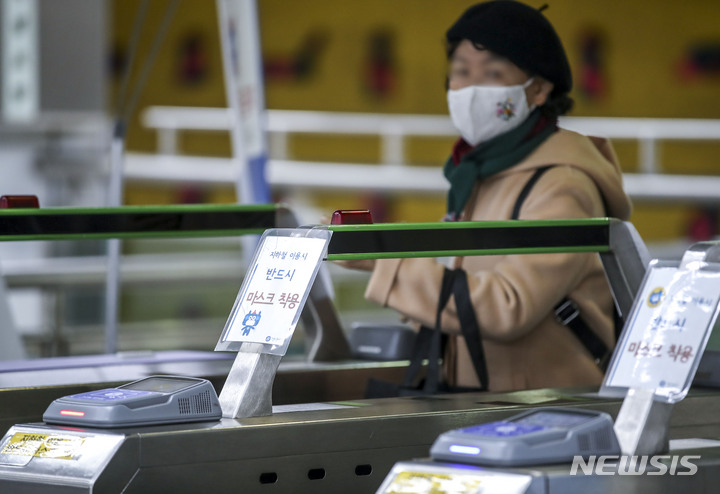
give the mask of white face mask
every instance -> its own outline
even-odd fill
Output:
[[[510,86],[489,86],[475,85],[456,90],[448,90],[447,95],[449,112],[453,123],[466,141],[473,146],[511,130],[515,128],[525,120],[534,107],[529,107],[526,96],[525,89],[533,82],[531,78],[523,84]]]

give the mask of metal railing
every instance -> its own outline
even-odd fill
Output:
[[[406,146],[408,137],[454,137],[458,135],[448,117],[435,115],[394,115],[327,112],[268,110],[267,129],[270,141],[270,160],[268,166],[268,180],[273,186],[342,189],[402,190],[412,192],[443,193],[448,189],[439,167],[412,166],[407,163]],[[589,135],[598,135],[617,140],[629,140],[638,142],[638,169],[643,173],[625,174],[625,188],[634,200],[679,200],[697,202],[711,202],[720,200],[720,177],[676,175],[663,175],[659,160],[658,146],[662,140],[720,140],[720,120],[698,119],[670,119],[564,117],[559,121],[562,127]],[[233,123],[233,114],[225,108],[149,107],[142,116],[143,125],[158,130],[158,155],[129,153],[126,165],[126,177],[131,180],[160,181],[193,181],[209,183],[236,182],[239,173],[228,159],[178,155],[178,134],[185,131],[227,131]],[[377,135],[379,139],[379,153],[381,166],[356,163],[334,163],[290,160],[289,135],[308,133],[335,135]]]

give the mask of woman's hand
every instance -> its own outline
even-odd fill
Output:
[[[335,264],[341,266],[345,268],[361,270],[366,271],[373,271],[375,264],[375,259],[363,259],[361,260],[335,261],[331,261]],[[331,219],[327,216],[323,216],[320,220],[321,224],[329,225],[331,223]]]
[[[367,271],[373,271],[375,266],[375,259],[363,259],[361,260],[333,261],[333,262],[343,267],[348,268]]]

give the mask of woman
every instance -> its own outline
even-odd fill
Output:
[[[572,85],[569,65],[558,35],[540,11],[515,1],[498,0],[471,6],[447,32],[449,66],[448,102],[451,119],[462,135],[443,169],[450,183],[447,219],[469,221],[523,219],[530,220],[603,217],[629,218],[631,205],[622,188],[621,173],[609,143],[557,128],[557,117],[570,109],[572,102],[567,95]],[[463,257],[454,259],[452,267],[466,270],[470,296],[477,316],[488,370],[490,391],[562,386],[598,385],[604,373],[578,337],[555,317],[555,307],[568,299],[579,308],[580,321],[610,349],[614,346],[613,302],[598,255],[591,253]],[[433,259],[380,259],[366,266],[373,269],[365,297],[384,306],[392,307],[417,323],[433,327],[444,266]],[[444,374],[450,385],[475,387],[480,384],[461,334],[455,306],[452,298],[442,313],[442,329],[451,335],[444,359]]]

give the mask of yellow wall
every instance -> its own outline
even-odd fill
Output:
[[[267,87],[268,106],[272,108],[423,113],[445,113],[444,74],[444,32],[464,9],[476,2],[456,0],[361,0],[334,2],[323,0],[304,0],[300,2],[281,0],[259,0],[263,46],[266,54],[287,53],[302,41],[305,34],[312,29],[326,29],[330,36],[330,44],[323,58],[317,78],[310,83],[295,87],[276,85]],[[674,77],[673,68],[689,43],[699,40],[720,40],[720,3],[715,0],[690,0],[682,2],[663,0],[554,0],[550,2],[538,1],[530,4],[550,3],[550,8],[544,12],[555,26],[566,47],[571,64],[577,66],[580,55],[576,41],[582,30],[589,26],[597,26],[606,33],[609,48],[608,71],[612,93],[607,102],[600,106],[578,102],[575,114],[632,117],[720,117],[720,88],[718,79],[685,86]],[[397,98],[381,105],[364,98],[360,78],[368,33],[381,26],[389,26],[395,31],[400,82]]]
[[[283,57],[292,54],[311,31],[327,32],[329,43],[319,59],[317,70],[305,81],[269,81],[266,87],[267,107],[275,109],[293,109],[401,113],[446,113],[444,88],[444,31],[472,1],[450,0],[301,0],[259,0],[263,49],[265,57]],[[575,115],[591,116],[720,118],[720,75],[687,83],[680,81],[675,69],[688,46],[697,41],[720,41],[720,3],[716,0],[552,0],[546,13],[563,40],[576,74],[580,56],[577,38],[590,26],[602,31],[607,42],[606,67],[610,92],[602,102],[589,102],[576,95]],[[225,106],[215,7],[213,0],[190,0],[182,2],[138,107],[152,105]],[[398,84],[392,96],[382,101],[368,97],[361,82],[369,34],[377,28],[390,28],[394,33]],[[298,159],[377,162],[377,143],[374,139],[308,137],[292,139],[292,149]],[[717,174],[720,147],[718,143],[670,143],[662,147],[663,166],[671,173]],[[633,220],[646,239],[674,237],[682,234],[694,208],[678,206],[639,205]],[[196,87],[183,87],[174,77],[179,40],[185,33],[202,32],[207,47],[209,72],[207,80]],[[391,197],[390,210],[396,220],[436,219],[442,211],[442,201],[411,200]],[[228,155],[229,143],[225,135],[189,134],[181,143],[184,150],[193,154]],[[409,143],[411,161],[424,164],[442,163],[451,142],[441,139],[432,141],[418,140]],[[138,0],[115,0],[113,41],[126,46]],[[155,136],[134,124],[128,134],[129,149],[154,150]],[[637,151],[635,144],[618,143],[618,152],[626,172],[635,170]],[[166,2],[152,0],[148,26],[158,26]],[[149,202],[149,191],[128,190],[128,202]],[[210,198],[231,196],[231,190],[209,191]],[[147,31],[139,53],[147,53],[151,31]],[[320,200],[331,209],[332,195]]]

